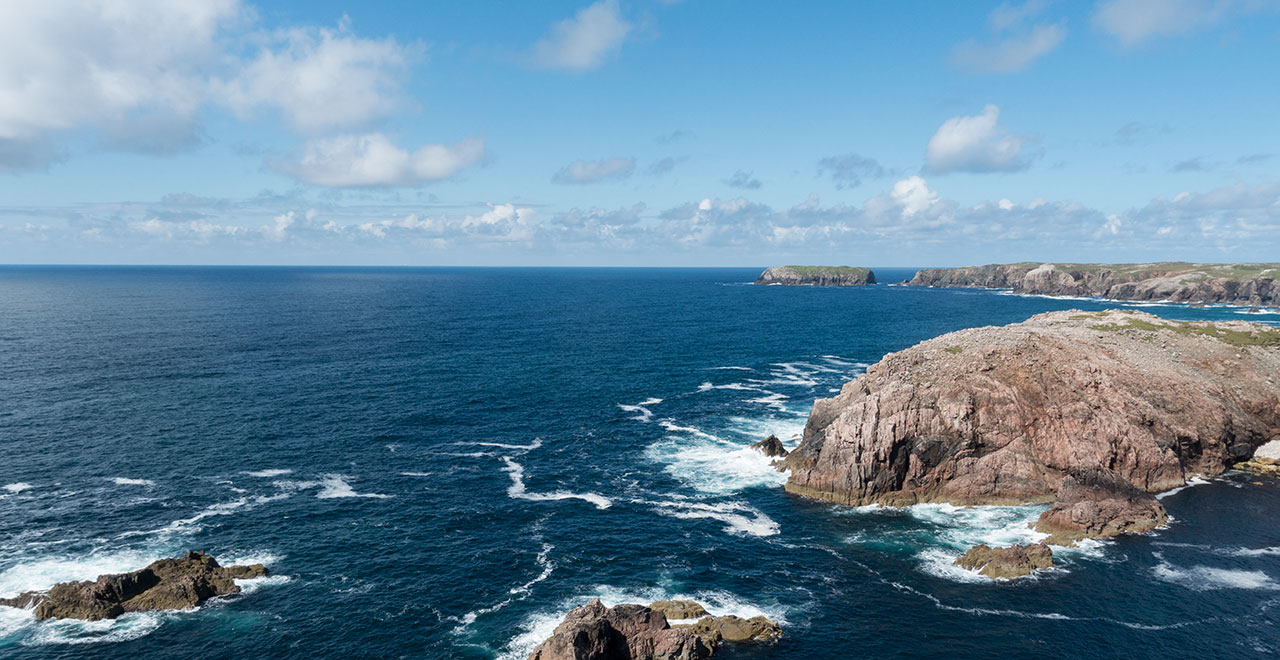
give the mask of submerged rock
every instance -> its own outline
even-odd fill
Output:
[[[89,620],[113,619],[127,612],[184,609],[194,607],[213,597],[241,592],[233,580],[265,576],[268,570],[261,564],[221,567],[212,556],[199,552],[189,552],[183,557],[159,560],[143,569],[127,573],[101,575],[96,580],[59,583],[44,592],[26,592],[12,599],[0,599],[0,606],[27,608],[34,606],[36,619],[69,618]]]
[[[1099,468],[1078,471],[1063,478],[1054,504],[1040,516],[1034,527],[1039,531],[1051,535],[1049,542],[1058,545],[1066,545],[1082,538],[1115,536],[1120,534],[1145,532],[1165,524],[1169,518],[1163,506],[1152,494],[1140,490],[1111,471]]]
[[[1193,323],[1167,321],[1139,311],[1113,310],[1102,312],[1065,311],[1038,315],[1021,324],[956,331],[889,355],[843,387],[839,396],[815,401],[801,444],[784,459],[791,472],[785,488],[792,493],[854,505],[876,503],[898,506],[930,501],[966,505],[1053,502],[1067,477],[1105,468],[1138,491],[1157,492],[1185,485],[1189,476],[1218,474],[1250,456],[1280,428],[1280,330],[1249,322]],[[1043,522],[1087,535],[1147,529],[1165,520],[1157,502],[1106,489],[1087,479],[1065,489],[1063,505],[1047,513]],[[1100,498],[1091,510],[1075,495]]]
[[[718,617],[705,616],[695,623],[671,626],[664,612],[668,611],[686,618],[706,614],[705,608],[693,601],[658,601],[650,606],[623,604],[610,608],[597,599],[569,612],[553,634],[530,654],[529,660],[704,660],[711,657],[722,641],[744,642],[773,640],[781,633],[778,625],[761,616],[746,620],[734,616]]]
[[[771,434],[762,441],[750,445],[751,448],[761,452],[767,457],[783,457],[787,456],[788,452],[777,437]]]
[[[859,286],[876,284],[875,274],[869,269],[860,267],[838,266],[780,266],[766,269],[754,283],[764,285],[773,284],[799,286],[804,285],[829,286]]]
[[[1052,568],[1053,562],[1051,549],[1043,543],[1027,545],[1014,545],[1003,548],[995,548],[982,544],[972,547],[962,556],[955,560],[956,565],[969,570],[976,570],[983,575],[995,579],[1006,579],[1026,576],[1037,570]]]

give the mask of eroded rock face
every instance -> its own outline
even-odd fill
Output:
[[[955,561],[956,565],[971,570],[976,570],[983,575],[995,579],[1008,579],[1030,575],[1035,570],[1050,569],[1053,564],[1051,549],[1043,543],[1027,545],[1014,545],[1002,548],[995,548],[982,544],[970,548],[966,553]]]
[[[754,283],[763,285],[774,284],[796,286],[808,285],[821,286],[859,286],[876,284],[875,274],[867,268],[843,266],[780,266],[766,269]]]
[[[761,441],[750,445],[752,449],[759,451],[768,457],[785,457],[788,453],[776,435],[771,435]]]
[[[781,633],[778,626],[762,616],[746,620],[733,616],[719,617],[704,616],[697,623],[670,626],[663,611],[680,614],[682,619],[706,614],[705,608],[693,601],[660,601],[648,607],[634,604],[624,604],[609,608],[597,599],[569,612],[550,638],[534,649],[528,660],[704,660],[712,656],[717,646],[723,641],[743,642],[773,640]]]
[[[263,565],[221,567],[212,556],[191,551],[182,557],[156,561],[144,569],[128,573],[103,575],[92,581],[69,582],[56,584],[46,592],[27,592],[11,599],[0,599],[0,606],[27,608],[34,606],[36,619],[69,618],[91,620],[111,619],[128,612],[193,608],[212,597],[241,592],[234,580],[268,575]]]
[[[1163,505],[1151,494],[1138,489],[1115,473],[1105,469],[1089,469],[1066,475],[1063,479],[1054,504],[1036,522],[1036,530],[1052,535],[1048,542],[1058,545],[1065,545],[1081,538],[1115,536],[1120,534],[1145,532],[1165,524],[1168,517]]]
[[[1191,475],[1217,475],[1280,433],[1280,331],[1254,323],[1176,323],[1138,312],[1114,311],[1094,313],[1067,311],[1039,315],[1023,323],[953,332],[887,356],[833,397],[816,401],[800,444],[786,459],[789,492],[849,504],[909,505],[919,502],[948,502],[956,504],[1011,504],[1053,501],[1066,474],[1106,468],[1141,491],[1156,492],[1183,485]]]
[[[1272,306],[1280,304],[1280,264],[1235,264],[1213,265],[1168,262],[1143,264],[1069,264],[1035,263],[1000,264],[957,268],[919,270],[909,283],[913,285],[974,287],[1008,289],[1021,293],[1066,296],[1097,296],[1118,300],[1167,300],[1179,302],[1225,303]]]

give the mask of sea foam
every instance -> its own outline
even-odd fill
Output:
[[[507,491],[508,496],[512,498],[533,501],[554,501],[572,499],[576,499],[590,502],[599,509],[607,509],[612,505],[612,501],[606,497],[593,493],[574,493],[566,491],[556,491],[548,493],[528,493],[524,481],[524,468],[509,457],[502,457],[505,464],[504,470],[508,472],[512,482]]]
[[[748,504],[740,501],[730,501],[711,503],[680,499],[676,500],[655,502],[659,514],[682,519],[712,519],[724,523],[724,531],[730,534],[765,537],[779,534],[780,526],[766,515]]]

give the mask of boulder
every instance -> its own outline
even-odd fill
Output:
[[[60,583],[43,592],[26,592],[10,599],[0,599],[0,606],[27,608],[33,607],[36,619],[72,618],[92,621],[115,618],[127,612],[184,609],[192,608],[213,597],[241,592],[234,580],[268,575],[263,565],[221,567],[212,556],[197,552],[190,552],[181,557],[156,561],[144,569],[127,573],[102,575],[95,580]]]
[[[650,608],[661,613],[669,620],[697,619],[709,614],[702,605],[696,602],[688,600],[663,600],[649,604]]]
[[[969,570],[975,570],[988,577],[995,579],[1008,579],[1030,575],[1033,571],[1051,568],[1053,564],[1051,549],[1043,543],[1027,545],[1014,545],[1003,548],[995,548],[982,544],[973,547],[955,561],[955,564]]]
[[[772,641],[781,635],[781,628],[774,622],[761,615],[747,619],[732,615],[718,617],[706,616],[691,624],[686,624],[694,634],[717,643],[722,641],[739,643],[744,642],[761,642]]]
[[[1145,532],[1165,524],[1169,518],[1163,506],[1152,494],[1140,490],[1111,470],[1097,468],[1077,471],[1064,477],[1053,506],[1042,514],[1035,525],[1037,530],[1051,535],[1050,542],[1056,545],[1067,545],[1081,538],[1114,536],[1125,533]]]
[[[785,457],[788,453],[777,436],[772,434],[761,441],[750,445],[751,448],[761,452],[768,457]]]

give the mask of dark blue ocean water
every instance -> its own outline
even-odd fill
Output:
[[[0,656],[15,658],[522,658],[569,608],[597,595],[612,603],[688,595],[723,613],[765,613],[784,622],[787,636],[773,648],[725,650],[724,658],[1271,657],[1280,649],[1280,490],[1275,482],[1234,474],[1164,498],[1175,522],[1159,532],[1060,553],[1061,568],[1032,580],[993,585],[948,566],[970,543],[1026,540],[1039,507],[849,509],[788,496],[766,460],[743,447],[774,431],[792,446],[810,406],[887,353],[960,327],[1012,323],[1051,309],[1103,309],[1115,304],[909,287],[799,288],[749,286],[758,270],[182,268],[0,268],[0,595],[137,567],[188,548],[205,549],[224,561],[265,561],[276,576],[247,584],[245,594],[181,613],[127,616],[111,623],[36,623],[26,612],[0,607]],[[1240,309],[1144,306],[1169,318],[1280,320],[1277,315],[1243,316]],[[878,269],[881,281],[902,280],[911,272]]]

